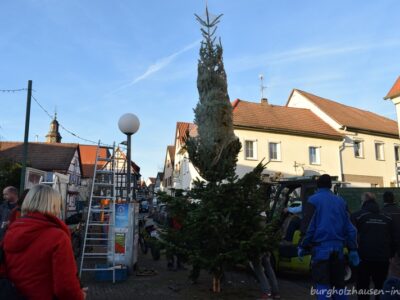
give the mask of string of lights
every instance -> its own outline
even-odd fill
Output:
[[[40,103],[32,94],[32,97],[37,104],[47,115],[50,119],[53,119],[53,115],[50,114]]]
[[[94,144],[99,144],[99,142],[98,142],[82,137],[76,133],[66,128],[66,127],[59,123],[60,128],[71,135],[83,141]],[[32,98],[36,103],[44,112],[51,120],[54,116],[51,114],[49,112],[38,100],[33,94]],[[0,89],[0,92],[5,93],[13,93],[25,91],[29,91],[28,90],[27,88],[21,88],[19,89]],[[110,145],[102,143],[100,143],[100,145],[110,147]],[[127,147],[124,145],[119,145],[120,149],[121,148]],[[33,89],[32,90],[33,92],[37,92]]]
[[[65,127],[60,123],[59,124],[60,128],[62,129],[66,132],[80,140],[94,144],[98,144],[98,142],[82,137],[76,133],[70,130]],[[50,119],[53,119],[54,116],[48,112],[48,111],[38,100],[33,94],[32,97],[32,98],[36,103],[45,113]],[[101,146],[105,146],[110,147],[110,145],[102,143],[100,143]]]
[[[7,93],[13,93],[18,92],[25,91],[29,90],[26,88],[22,88],[20,89],[0,89],[0,92]]]

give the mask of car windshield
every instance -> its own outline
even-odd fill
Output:
[[[272,217],[275,218],[280,216],[284,208],[285,208],[291,205],[297,201],[301,201],[301,185],[297,184],[295,185],[291,185],[283,187],[282,189],[277,191],[277,195],[275,195],[273,202],[271,206],[272,212]]]

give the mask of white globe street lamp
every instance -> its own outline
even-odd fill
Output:
[[[140,126],[140,122],[138,118],[135,114],[130,113],[126,113],[119,118],[118,124],[120,131],[127,135],[131,135],[136,133],[138,130]]]
[[[118,125],[120,131],[127,135],[127,170],[126,175],[127,197],[127,203],[131,200],[136,198],[136,194],[131,198],[131,161],[131,136],[137,132],[140,126],[140,122],[138,118],[135,114],[130,113],[126,113],[119,118]],[[136,185],[134,182],[134,186],[136,189]]]

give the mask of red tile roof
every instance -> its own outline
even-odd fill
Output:
[[[397,97],[400,96],[400,75],[398,78],[391,89],[388,93],[384,98],[385,99],[392,99]]]
[[[234,107],[233,112],[233,122],[235,127],[241,127],[258,129],[280,133],[314,137],[337,140],[340,140],[344,137],[308,109],[296,108],[272,105],[265,103],[257,103],[245,101],[238,99],[233,103]]]
[[[168,151],[171,158],[173,158],[175,155],[175,146],[173,145],[169,145],[168,147]]]
[[[398,125],[396,121],[387,118],[371,112],[342,104],[325,98],[323,98],[297,89],[295,90],[312,102],[328,115],[340,124],[349,128],[347,129],[371,132],[381,134],[394,136],[398,137]]]
[[[60,143],[38,143],[40,142],[32,143],[28,143],[28,153],[27,162],[28,166],[45,171],[56,171],[62,173],[66,173],[71,163],[75,153],[78,148],[78,144]],[[21,163],[23,159],[23,142],[0,142],[0,159],[11,159],[17,162]]]
[[[136,174],[139,174],[140,172],[140,168],[135,162],[131,160],[131,166],[133,170]],[[123,159],[127,160],[126,154],[125,153],[121,148],[117,148],[116,152],[117,151],[119,151],[119,152]]]
[[[82,177],[86,178],[90,178],[93,177],[96,158],[97,145],[79,145],[80,153],[82,164],[82,173],[83,171]],[[109,153],[107,149],[101,147],[99,150],[99,156],[103,158],[110,157]],[[98,163],[102,166],[103,166],[107,163],[102,161]]]
[[[197,135],[197,127],[195,124],[186,122],[177,122],[177,136],[180,142],[183,143],[184,143],[188,136],[188,135],[192,137]]]
[[[175,146],[173,145],[169,145],[168,147],[167,145],[167,150],[169,154],[171,161],[172,166],[174,166],[175,152]]]

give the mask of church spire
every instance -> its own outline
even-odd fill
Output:
[[[59,124],[57,120],[57,113],[55,112],[54,118],[50,124],[50,128],[48,133],[46,136],[46,142],[49,143],[61,143],[61,138],[62,138],[59,132]]]

